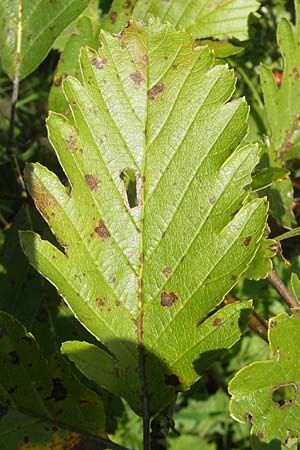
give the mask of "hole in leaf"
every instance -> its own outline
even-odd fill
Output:
[[[124,184],[126,198],[125,200],[130,209],[136,207],[137,205],[137,194],[136,179],[136,175],[134,170],[129,168],[126,168],[121,172],[120,177]]]
[[[277,387],[273,387],[272,391],[271,398],[273,402],[274,403],[281,408],[288,406],[292,406],[295,401],[295,400],[297,393],[297,386],[293,383],[288,383],[290,384],[275,386]]]

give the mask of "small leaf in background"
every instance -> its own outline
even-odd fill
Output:
[[[24,78],[39,66],[50,50],[55,40],[65,28],[68,25],[81,13],[88,4],[88,0],[37,0],[28,2],[24,0],[17,1],[5,0],[0,0],[0,20],[2,24],[0,31],[0,57],[3,70],[13,79],[18,58],[20,62],[20,80]]]
[[[66,115],[70,113],[67,102],[62,89],[62,81],[69,75],[75,76],[81,81],[81,75],[79,63],[79,56],[80,48],[84,46],[89,46],[96,49],[99,45],[99,25],[95,32],[95,30],[89,17],[83,16],[77,21],[76,26],[66,43],[57,66],[54,77],[53,84],[50,91],[49,100],[49,109],[56,112],[60,112]]]
[[[168,22],[174,25],[178,30],[183,29],[197,38],[203,38],[214,37],[222,39],[228,39],[228,37],[234,37],[240,40],[244,40],[248,38],[248,17],[250,13],[254,13],[258,9],[259,3],[254,0],[248,0],[241,3],[240,0],[210,0],[203,2],[196,0],[186,2],[179,0],[173,0],[165,2],[160,0],[154,0],[150,2],[146,0],[114,0],[109,13],[103,20],[102,25],[103,29],[113,32],[119,32],[124,27],[131,16],[140,19],[147,20],[147,14],[149,13],[155,17],[159,17],[162,22]]]
[[[270,139],[270,143],[266,148],[263,157],[265,164],[271,167],[285,168],[284,160],[286,156],[285,153],[296,146],[296,154],[295,149],[291,157],[295,157],[297,153],[299,157],[299,134],[298,130],[300,121],[300,29],[299,14],[300,8],[295,1],[296,11],[296,24],[295,28],[286,18],[282,19],[278,27],[277,34],[278,45],[283,56],[284,68],[282,75],[282,80],[280,86],[276,82],[272,70],[264,65],[261,66],[261,81],[266,111],[271,133]],[[266,192],[262,192],[263,196],[267,193],[270,204],[271,215],[284,227],[291,228],[297,224],[293,212],[293,190],[290,178],[289,179],[284,181],[274,183]]]
[[[277,253],[279,245],[275,240],[269,239],[263,239],[259,248],[252,262],[247,270],[244,275],[244,277],[250,280],[259,280],[267,277],[268,273],[272,270],[273,266],[271,258],[273,258]]]
[[[298,363],[300,356],[300,340],[299,336],[300,322],[300,312],[296,311],[291,317],[283,313],[269,320],[269,339],[273,360],[255,362],[241,369],[229,383],[229,391],[232,397],[230,404],[230,410],[232,417],[242,423],[251,420],[252,427],[251,434],[251,441],[254,450],[264,449],[266,444],[275,445],[279,448],[281,443],[283,448],[287,448],[285,444],[288,438],[300,438],[300,424],[299,420],[300,414],[300,394],[298,389],[300,381],[300,367]]]
[[[55,285],[76,316],[92,334],[108,348],[109,353],[94,345],[82,342],[65,343],[63,349],[87,377],[125,398],[138,414],[144,414],[144,397],[149,398],[151,415],[166,406],[177,390],[189,388],[209,366],[239,339],[252,302],[236,302],[215,310],[250,264],[258,249],[265,229],[267,205],[264,199],[250,199],[246,188],[251,182],[251,173],[258,162],[259,150],[256,145],[240,145],[247,131],[248,107],[243,99],[229,101],[234,91],[235,82],[233,72],[223,65],[215,65],[208,47],[194,48],[191,35],[151,20],[148,27],[134,21],[118,36],[102,32],[100,50],[83,49],[81,53],[82,83],[72,77],[65,79],[64,90],[73,115],[75,126],[61,115],[52,113],[48,120],[49,136],[71,186],[66,188],[53,173],[39,164],[27,166],[25,175],[28,188],[37,206],[61,245],[63,252],[32,232],[21,233],[22,246],[32,265]]]
[[[10,315],[0,312],[0,363],[1,367],[0,376],[0,449],[35,449],[72,448],[76,445],[80,448],[86,448],[87,443],[81,432],[100,437],[105,439],[105,420],[103,407],[101,399],[93,392],[82,385],[73,375],[69,363],[58,355],[54,356],[48,364],[42,358],[37,345],[32,335],[26,332],[23,326]]]
[[[64,50],[67,43],[73,34],[79,34],[78,24],[84,17],[89,19],[94,32],[95,34],[99,26],[99,0],[90,0],[87,5],[87,6],[77,18],[68,26],[67,26],[55,41],[53,45],[53,48],[60,51],[62,53]]]

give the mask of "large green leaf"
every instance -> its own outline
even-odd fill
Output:
[[[23,326],[12,317],[1,311],[0,316],[0,420],[0,447],[5,450],[26,449],[35,449],[72,448],[77,444],[79,448],[88,448],[88,440],[80,432],[87,433],[95,437],[105,437],[105,420],[102,402],[96,394],[85,387],[73,376],[69,363],[60,356],[54,356],[48,365],[40,355],[39,349],[32,335],[26,332]]]
[[[191,0],[185,2],[181,0],[172,0],[168,1],[156,0],[114,0],[109,13],[103,20],[102,25],[104,29],[113,32],[118,32],[124,27],[130,16],[140,19],[147,20],[148,13],[159,18],[164,22],[169,22],[174,25],[177,29],[184,29],[196,38],[218,37],[222,39],[230,37],[235,37],[241,40],[248,39],[248,27],[247,23],[249,14],[256,11],[259,5],[258,1],[252,0],[245,0],[241,2],[240,0],[209,0],[205,1]]]
[[[108,348],[109,354],[93,345],[79,342],[65,344],[64,349],[83,372],[103,386],[127,399],[140,415],[147,406],[147,397],[152,414],[163,407],[177,389],[186,389],[197,380],[210,363],[238,340],[241,332],[241,312],[250,308],[249,302],[234,303],[214,311],[254,258],[264,231],[267,206],[264,199],[249,200],[246,188],[251,182],[251,172],[258,161],[258,148],[252,145],[239,145],[246,133],[248,108],[243,99],[228,102],[234,90],[234,73],[223,65],[213,66],[213,58],[207,48],[193,48],[193,40],[188,34],[176,31],[172,26],[150,21],[149,28],[133,21],[118,37],[103,32],[101,53],[88,49],[82,50],[81,61],[83,84],[71,77],[64,81],[64,90],[74,117],[75,126],[61,115],[52,113],[48,120],[49,136],[70,183],[71,191],[50,171],[38,164],[28,166],[25,175],[28,188],[36,204],[64,249],[62,252],[30,231],[21,234],[22,245],[31,263],[54,284],[79,319]]]
[[[300,438],[300,425],[299,421],[300,413],[299,398],[300,368],[298,362],[300,358],[300,341],[299,337],[300,313],[296,312],[293,316],[288,316],[285,312],[270,320],[269,333],[270,349],[273,355],[273,360],[255,362],[241,369],[230,382],[229,391],[232,396],[230,407],[231,415],[240,422],[246,422],[250,417],[252,425],[251,438],[254,449],[266,449],[266,443],[270,443],[270,448],[280,448],[280,443],[287,449],[289,438]]]
[[[294,145],[300,122],[300,25],[299,14],[300,8],[295,1],[296,13],[296,25],[294,29],[292,25],[286,18],[282,19],[278,27],[277,34],[278,45],[283,56],[284,66],[282,81],[280,87],[276,83],[271,69],[263,65],[261,68],[261,80],[265,106],[271,134],[270,138],[270,142],[263,157],[266,163],[272,167],[276,167],[280,168],[284,167],[283,158],[285,153]],[[293,205],[293,190],[290,179],[274,183],[267,191],[272,216],[278,220],[282,225],[290,228],[296,224],[292,209]]]
[[[42,61],[46,56],[55,40],[59,35],[83,10],[88,5],[88,0],[0,0],[0,20],[2,25],[0,31],[0,55],[2,67],[12,80],[13,78],[18,60],[20,65],[19,70],[20,79],[24,78],[32,72]]]

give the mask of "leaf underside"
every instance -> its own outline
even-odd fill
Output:
[[[197,380],[212,361],[239,339],[241,332],[241,315],[250,308],[249,302],[234,303],[214,311],[248,266],[255,255],[264,231],[267,207],[264,199],[249,200],[246,187],[251,183],[251,172],[258,161],[258,148],[252,145],[239,145],[246,133],[248,108],[244,100],[228,101],[234,90],[234,73],[223,65],[213,66],[213,58],[207,48],[193,48],[193,40],[189,35],[151,20],[148,27],[133,21],[118,37],[102,32],[100,50],[83,49],[81,53],[82,84],[74,78],[67,78],[64,83],[64,91],[73,115],[74,125],[61,115],[52,113],[48,120],[49,136],[72,189],[65,187],[55,175],[40,165],[28,165],[25,176],[28,188],[37,206],[64,250],[60,250],[30,231],[21,234],[22,246],[32,265],[56,286],[76,316],[109,350],[110,354],[91,344],[76,342],[65,343],[63,349],[85,374],[103,386],[125,397],[138,414],[143,414],[143,396],[147,396],[151,413],[155,413],[169,401],[175,390],[186,389]]]

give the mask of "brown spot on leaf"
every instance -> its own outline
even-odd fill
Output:
[[[50,27],[49,25],[49,30],[52,31],[54,31],[55,27],[55,25],[51,25]]]
[[[168,374],[166,375],[165,376],[165,384],[168,386],[176,387],[180,385],[181,384],[179,378],[176,374]]]
[[[178,298],[178,295],[174,292],[161,292],[160,297],[160,302],[162,306],[170,307]]]
[[[12,351],[8,353],[8,355],[10,359],[9,363],[12,365],[16,365],[19,364],[20,361],[18,356],[16,352],[17,351]]]
[[[73,147],[75,143],[74,137],[72,135],[68,137],[67,136],[66,142],[67,146],[69,149]]]
[[[177,70],[178,66],[177,64],[173,64],[172,66],[173,70]]]
[[[148,91],[148,96],[150,100],[154,100],[155,98],[159,93],[163,92],[164,88],[164,83],[159,83],[155,85],[150,89]]]
[[[252,238],[250,237],[252,236],[248,236],[244,239],[243,244],[246,248],[249,244]]]
[[[110,237],[110,234],[108,230],[105,225],[103,220],[100,220],[96,226],[93,233],[90,235],[93,237],[98,237],[102,240],[104,240]]]
[[[102,58],[99,54],[96,58],[95,56],[91,61],[91,64],[97,68],[98,69],[102,70],[107,62],[108,61],[104,58]]]
[[[96,190],[98,186],[99,182],[98,178],[94,176],[91,174],[87,174],[84,176],[85,180],[85,181],[90,191],[95,190]]]
[[[221,325],[222,323],[222,319],[218,318],[215,318],[213,322],[213,326],[217,327]]]
[[[144,255],[143,251],[140,255],[139,259],[142,264],[144,263]]]
[[[110,20],[112,24],[115,24],[118,14],[117,12],[112,12],[110,15]]]
[[[105,305],[105,300],[100,298],[96,299],[96,307],[99,308],[103,308]]]
[[[212,204],[214,204],[216,202],[216,198],[217,197],[213,196],[209,199],[209,203]]]
[[[128,9],[131,5],[131,1],[130,0],[126,0],[123,4],[122,6],[124,9]]]
[[[263,439],[264,437],[264,433],[262,432],[258,432],[257,435],[258,439]]]
[[[167,276],[171,274],[172,272],[172,268],[170,267],[166,267],[163,269],[163,273]]]
[[[67,75],[68,74],[64,73],[59,76],[60,77],[55,76],[53,82],[54,86],[58,87],[61,86],[62,82],[67,76]]]
[[[111,284],[115,283],[116,279],[115,276],[112,276],[109,281],[110,285]]]
[[[135,85],[140,86],[140,85],[143,80],[142,75],[138,72],[134,72],[130,74],[130,77],[133,81]]]
[[[118,299],[115,300],[115,304],[118,308],[121,304],[121,301]]]
[[[63,384],[61,379],[57,377],[58,378],[53,378],[52,383],[52,390],[50,396],[45,399],[48,400],[52,399],[57,402],[64,400],[67,396],[67,391]]]

